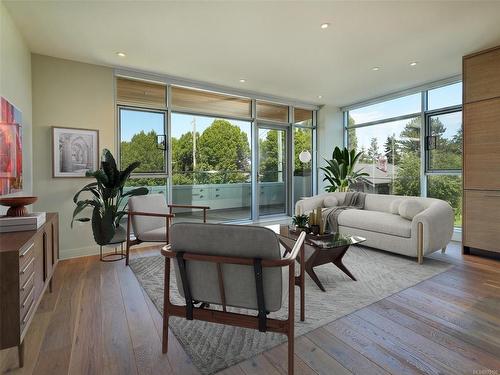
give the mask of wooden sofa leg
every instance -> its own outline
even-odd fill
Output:
[[[445,253],[447,248],[447,246],[446,246],[441,249],[441,253]]]
[[[418,223],[418,228],[417,247],[417,258],[418,264],[422,264],[423,262],[423,225],[422,223]]]

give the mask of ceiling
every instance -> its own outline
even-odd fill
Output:
[[[327,1],[271,2],[249,1],[220,2],[114,1],[3,1],[25,38],[32,52],[90,63],[155,72],[314,103],[341,106],[459,74],[463,55],[500,44],[500,1],[397,1],[341,2]],[[127,53],[124,59],[116,55],[119,50]],[[327,29],[321,29],[320,24],[331,23]],[[415,67],[408,65],[413,61],[419,61]],[[372,67],[381,67],[377,72]]]

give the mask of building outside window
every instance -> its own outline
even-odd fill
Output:
[[[450,84],[398,97],[368,105],[345,110],[344,114],[345,136],[348,147],[363,152],[358,167],[370,175],[361,179],[355,187],[356,190],[380,194],[389,194],[415,196],[425,196],[447,200],[455,210],[455,226],[461,226],[461,208],[462,134],[461,101],[462,85],[460,81]]]

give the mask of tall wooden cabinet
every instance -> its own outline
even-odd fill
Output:
[[[464,188],[463,201],[463,253],[470,253],[470,248],[475,248],[495,252],[500,252],[500,46],[463,57],[463,127],[464,131],[463,182]]]
[[[0,349],[18,346],[20,367],[23,367],[23,356],[24,348],[23,341],[38,306],[46,289],[52,287],[52,277],[59,258],[59,250],[58,217],[57,213],[47,213],[46,221],[37,231],[29,231],[5,233],[0,233]]]

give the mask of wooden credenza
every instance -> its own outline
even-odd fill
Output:
[[[495,252],[500,252],[500,46],[463,57],[463,124],[464,134],[463,181],[464,188],[463,201],[463,253],[470,253],[471,248]]]
[[[19,355],[19,366],[23,367],[24,348],[23,341],[28,330],[36,310],[47,288],[52,289],[52,277],[59,258],[59,250],[58,217],[57,213],[47,213],[46,222],[36,231],[13,232],[0,234],[0,350],[18,345]]]

